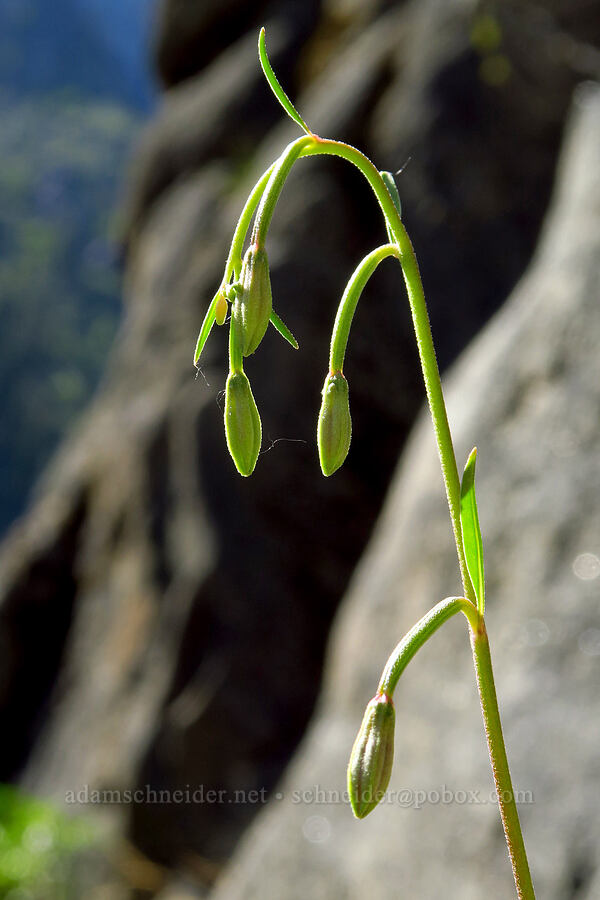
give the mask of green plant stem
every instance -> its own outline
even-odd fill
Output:
[[[243,363],[242,340],[239,331],[239,325],[236,317],[232,316],[230,324],[229,337],[229,367],[230,373],[243,372]]]
[[[500,812],[509,853],[518,897],[522,900],[536,900],[519,819],[506,752],[498,706],[493,674],[489,643],[483,617],[480,617],[479,627],[475,630],[471,629],[471,640],[476,675],[488,747]]]
[[[261,198],[275,164],[270,166],[256,183],[249,196],[240,215],[234,234],[226,263],[222,282],[208,308],[202,323],[196,345],[194,356],[194,365],[197,365],[198,361],[215,322],[215,310],[218,299],[224,287],[228,285],[232,275],[237,279],[240,275],[242,263],[242,249],[252,217]]]
[[[479,617],[475,606],[467,599],[460,597],[451,597],[445,599],[429,610],[402,639],[389,657],[381,677],[377,693],[383,693],[392,696],[398,681],[403,672],[416,653],[439,628],[450,618],[461,611],[468,621],[472,631],[477,630]]]
[[[301,156],[325,154],[339,156],[354,164],[366,178],[374,192],[397,245],[408,296],[422,369],[439,455],[459,563],[464,594],[472,602],[477,603],[468,573],[462,542],[460,518],[460,482],[442,390],[441,382],[418,263],[409,237],[382,177],[371,161],[357,149],[345,143],[314,137],[303,150]]]
[[[415,254],[397,208],[381,174],[364,154],[348,144],[320,138],[312,133],[283,90],[272,69],[266,52],[264,28],[259,36],[259,53],[264,73],[275,95],[288,114],[306,131],[307,135],[288,147],[272,172],[256,218],[253,238],[259,245],[264,240],[276,201],[293,162],[300,156],[324,154],[341,157],[355,165],[367,179],[381,207],[390,239],[397,247],[405,281],[431,415],[437,443],[459,563],[465,598],[449,598],[436,606],[408,633],[392,655],[382,677],[381,693],[391,693],[404,667],[422,645],[446,619],[461,610],[469,620],[477,681],[488,745],[501,814],[518,894],[520,900],[535,900],[506,754],[495,690],[488,642],[483,615],[483,599],[478,612],[478,601],[469,575],[463,544],[460,511],[460,482],[420,274]],[[347,316],[341,324],[335,319],[341,336],[331,354],[334,363],[342,363],[351,320],[361,291],[354,290],[342,312]]]
[[[322,139],[315,136],[302,152],[302,156],[325,154],[338,156],[352,163],[363,173],[375,194],[398,248],[412,316],[423,374],[441,465],[465,596],[475,608],[477,601],[468,572],[463,546],[460,516],[460,482],[443,394],[420,273],[412,245],[393,201],[380,173],[366,156],[352,146],[336,141]],[[498,795],[498,800],[519,900],[535,900],[506,754],[493,678],[489,648],[483,616],[478,615],[476,631],[470,618],[472,641],[477,681],[490,758]]]
[[[242,250],[252,217],[259,203],[276,163],[273,163],[263,174],[257,182],[251,192],[240,215],[234,234],[226,264],[223,284],[228,283],[232,275],[237,279],[240,275],[242,260]]]
[[[342,372],[349,334],[356,307],[367,282],[379,264],[389,256],[398,256],[398,250],[395,244],[387,244],[375,249],[364,258],[352,275],[347,285],[339,305],[332,333],[329,367],[331,374]]]
[[[312,137],[304,136],[289,144],[275,163],[271,171],[258,208],[251,240],[258,247],[264,247],[265,240],[274,210],[284,184],[294,163],[305,148],[315,141]]]

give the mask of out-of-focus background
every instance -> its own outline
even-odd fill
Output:
[[[2,382],[0,454],[0,528],[3,533],[25,507],[30,489],[68,427],[84,408],[98,382],[118,324],[121,309],[118,264],[117,194],[134,141],[155,103],[156,84],[147,51],[154,5],[144,0],[106,3],[93,0],[47,4],[33,0],[4,0],[0,6],[0,100],[2,112],[1,185],[1,374]]]
[[[346,757],[387,655],[416,618],[459,586],[430,424],[419,416],[424,397],[401,275],[390,261],[371,280],[355,319],[347,363],[353,421],[352,449],[344,467],[329,480],[320,476],[314,435],[333,317],[348,277],[363,255],[386,238],[379,211],[357,171],[334,159],[302,160],[292,171],[273,219],[268,246],[275,306],[301,343],[297,354],[271,330],[246,367],[263,420],[263,451],[252,479],[239,478],[226,452],[221,413],[227,362],[227,329],[214,329],[196,374],[190,361],[202,316],[219,283],[236,218],[255,180],[298,132],[271,96],[256,58],[261,25],[280,78],[315,132],[357,144],[382,168],[397,171],[403,216],[420,262],[460,465],[477,442],[480,513],[486,541],[489,628],[513,773],[539,896],[560,900],[600,898],[599,821],[600,518],[599,417],[600,405],[600,3],[590,0],[493,3],[480,0],[209,2],[198,0],[0,0],[0,530],[0,896],[18,900],[67,898],[267,898],[510,897],[513,890],[492,786],[464,627],[450,624],[419,654],[398,687],[396,761],[389,800],[362,824],[353,820],[344,794]]]

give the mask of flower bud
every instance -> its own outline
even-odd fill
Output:
[[[226,385],[225,409],[224,414],[226,438],[229,452],[240,474],[247,477],[254,471],[262,440],[262,433],[260,416],[252,393],[249,380],[243,371],[229,373]]]
[[[220,327],[225,321],[228,310],[228,305],[226,297],[222,289],[218,294],[215,306],[215,321]]]
[[[379,694],[371,700],[367,706],[361,727],[353,747],[348,768],[348,787],[352,808],[355,816],[361,820],[372,811],[384,796],[389,782],[393,763],[395,714],[392,698],[385,694]]]
[[[242,285],[242,290],[233,307],[233,314],[239,324],[242,341],[242,352],[244,356],[249,356],[256,350],[262,339],[268,326],[272,310],[272,300],[268,262],[266,251],[253,245],[248,248],[244,259],[240,278]]]
[[[333,474],[343,463],[349,451],[352,427],[349,404],[349,389],[347,380],[342,372],[327,375],[322,392],[322,403],[319,416],[317,441],[322,472],[326,476]]]

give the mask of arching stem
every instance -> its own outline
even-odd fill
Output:
[[[391,256],[398,257],[398,251],[395,244],[387,244],[375,249],[364,258],[354,272],[347,285],[339,305],[332,333],[330,352],[329,368],[331,373],[342,372],[349,334],[353,318],[358,302],[366,284],[379,264],[385,259]]]
[[[461,597],[450,597],[442,601],[432,608],[400,641],[388,659],[379,683],[378,692],[392,696],[398,681],[407,666],[417,652],[429,639],[448,619],[461,612],[465,615],[472,631],[477,630],[478,626],[478,614],[476,609],[470,601]]]
[[[337,156],[345,159],[357,167],[366,178],[374,192],[397,245],[409,301],[429,406],[431,413],[457,551],[464,594],[469,600],[476,602],[467,569],[462,542],[460,519],[460,482],[442,389],[441,382],[418,263],[408,235],[381,175],[371,161],[357,149],[345,143],[315,137],[302,151],[302,156],[324,154]]]
[[[434,607],[432,618],[427,626],[435,630],[450,616],[459,611],[458,600],[468,605],[460,608],[469,618],[475,669],[490,758],[507,845],[519,900],[536,900],[534,892],[509,770],[496,695],[488,641],[483,616],[477,612],[477,600],[468,572],[463,545],[460,515],[460,482],[419,268],[413,248],[395,205],[380,173],[367,157],[355,148],[340,142],[315,137],[302,150],[301,156],[325,154],[343,158],[355,165],[367,179],[380,205],[388,228],[396,244],[406,286],[422,369],[441,465],[459,563],[465,598],[453,598],[447,607]],[[421,644],[419,636],[413,636],[398,657],[400,672],[404,660],[408,661]],[[388,672],[387,668],[383,679],[396,677],[396,668]]]

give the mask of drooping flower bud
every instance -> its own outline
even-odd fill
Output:
[[[224,416],[227,445],[231,456],[240,474],[248,477],[254,470],[262,442],[262,432],[260,416],[253,396],[248,378],[243,371],[231,372],[227,378]]]
[[[226,297],[222,289],[218,294],[215,306],[215,322],[220,326],[224,324],[228,311],[228,305]]]
[[[333,474],[343,463],[349,451],[352,427],[349,404],[349,388],[347,380],[341,372],[327,375],[322,392],[322,402],[319,416],[317,441],[322,472],[326,476]]]
[[[254,244],[248,248],[245,255],[240,278],[242,286],[241,293],[234,303],[233,314],[239,324],[242,343],[242,350],[243,356],[249,356],[257,349],[267,329],[272,311],[272,299],[268,261],[266,251]]]
[[[362,724],[353,747],[348,768],[348,787],[352,808],[355,816],[361,820],[372,811],[384,797],[389,781],[393,764],[395,713],[392,698],[386,694],[378,694],[367,705]]]

